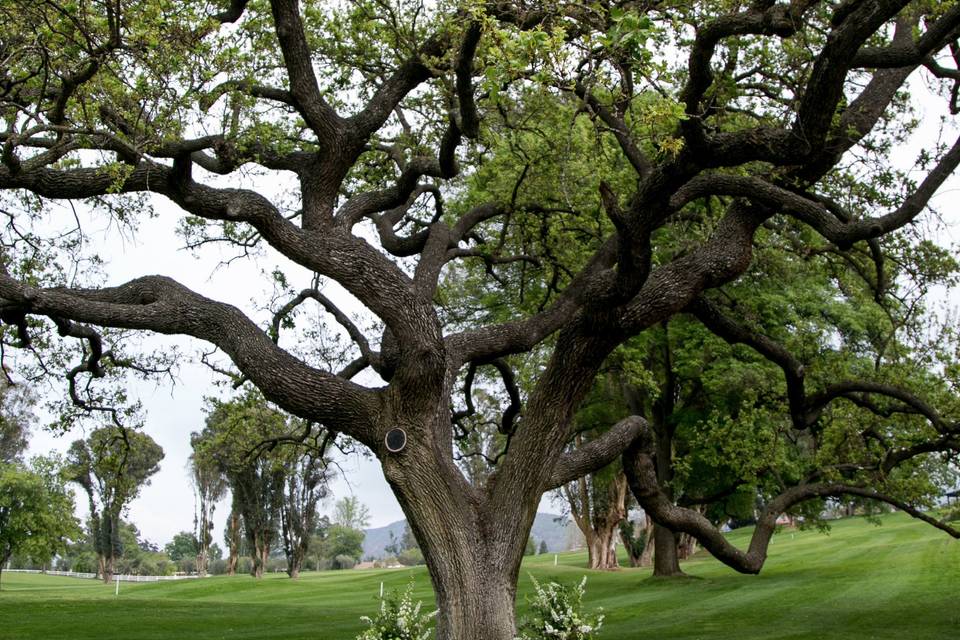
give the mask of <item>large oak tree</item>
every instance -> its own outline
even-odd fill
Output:
[[[568,451],[572,417],[608,355],[626,340],[680,313],[690,313],[723,338],[753,347],[785,372],[791,417],[798,429],[814,429],[826,408],[841,398],[881,413],[918,415],[927,421],[910,445],[894,438],[876,466],[880,473],[957,446],[957,424],[912,393],[859,377],[808,390],[802,363],[779,344],[730,317],[708,294],[751,270],[754,243],[781,241],[850,253],[866,246],[879,297],[885,292],[883,253],[921,213],[960,162],[960,143],[930,142],[913,180],[891,168],[888,144],[909,128],[903,96],[911,77],[931,78],[956,112],[958,5],[898,0],[699,2],[393,3],[361,0],[323,5],[286,0],[24,2],[1,0],[0,91],[4,232],[0,303],[7,344],[54,350],[59,335],[83,344],[83,360],[68,372],[71,398],[87,409],[104,408],[91,383],[137,363],[115,345],[132,330],[188,335],[216,346],[247,379],[284,410],[356,439],[376,454],[420,544],[438,597],[438,637],[456,640],[513,638],[514,585],[540,495],[609,462],[634,443],[625,462],[635,496],[658,522],[697,536],[722,559],[749,571],[763,564],[771,514],[800,500],[844,493],[889,499],[859,476],[812,479],[771,503],[747,555],[729,547],[702,518],[672,504],[657,484],[652,439],[642,416],[627,418],[584,447]],[[71,212],[50,203],[83,201],[125,224],[153,200],[160,195],[180,211],[189,242],[198,248],[222,240],[249,251],[265,243],[307,272],[340,284],[380,327],[373,334],[316,286],[293,293],[264,327],[231,304],[203,296],[163,275],[147,275],[116,287],[97,286],[57,259],[83,259],[88,247],[74,235],[43,236],[48,220]],[[494,280],[503,264],[534,264],[544,256],[510,253],[507,238],[520,221],[555,219],[599,193],[605,215],[578,268],[556,273],[539,308],[490,322],[450,321],[437,308],[438,285],[464,261],[482,261]],[[523,188],[536,172],[520,167],[512,189],[468,206],[443,206],[482,173],[490,133],[500,121],[535,133],[542,113],[524,108],[530,97],[573,105],[597,127],[596,163],[613,154],[632,176],[615,184],[568,184],[556,195]],[[480,486],[467,481],[454,459],[454,395],[464,371],[491,367],[511,387],[510,358],[533,350],[548,354],[520,408],[515,392],[499,426],[509,446]],[[317,304],[353,342],[353,360],[330,367],[311,345],[284,338],[303,304]],[[690,230],[674,251],[653,253],[664,229]],[[388,450],[384,436],[398,427],[407,433],[403,450]],[[369,368],[385,383],[361,385],[351,379]]]

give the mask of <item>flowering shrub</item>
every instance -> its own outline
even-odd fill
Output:
[[[414,604],[412,600],[413,582],[401,593],[394,591],[381,600],[379,612],[374,618],[364,616],[360,619],[371,627],[357,636],[357,640],[429,640],[432,636],[432,632],[428,627],[432,618],[436,615],[436,611],[429,613],[421,614],[422,602],[418,601]]]
[[[576,586],[570,587],[553,582],[541,585],[531,576],[537,594],[531,601],[531,614],[519,627],[520,634],[515,640],[593,640],[602,625],[603,615],[587,615],[582,612],[582,599],[585,591],[586,577]]]

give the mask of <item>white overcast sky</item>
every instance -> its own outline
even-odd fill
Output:
[[[136,382],[129,388],[130,396],[141,401],[147,415],[144,430],[162,446],[166,454],[159,471],[130,506],[128,517],[148,540],[163,545],[179,531],[193,529],[194,500],[187,473],[190,432],[202,428],[204,397],[221,395],[223,390],[213,385],[213,373],[201,364],[182,363],[177,384]],[[157,274],[170,276],[201,294],[253,311],[255,303],[262,307],[269,284],[261,275],[261,269],[270,270],[274,262],[236,261],[226,268],[216,269],[222,256],[209,250],[199,259],[182,248],[183,242],[174,231],[182,213],[165,199],[157,198],[157,217],[143,220],[135,237],[122,240],[115,231],[106,229],[104,220],[86,225],[91,241],[98,245],[97,250],[107,263],[108,284],[118,284],[139,276]],[[384,478],[377,461],[355,456],[339,461],[345,473],[338,474],[332,485],[332,496],[322,509],[331,511],[333,501],[347,495],[357,495],[370,509],[372,527],[383,526],[404,517]],[[915,95],[921,96],[918,115],[925,124],[914,142],[895,158],[910,167],[923,139],[929,141],[946,109],[942,99],[931,96],[919,81],[914,83]],[[960,229],[960,182],[955,176],[931,202],[950,226],[939,240],[942,245],[953,245]],[[32,432],[29,455],[65,450],[73,440],[84,435],[81,431],[56,436],[43,429],[50,417],[40,414]],[[158,337],[164,344],[178,345],[185,354],[195,354],[208,345],[185,338]],[[229,507],[226,501],[217,508],[215,540],[222,542],[223,524]],[[306,286],[308,276],[303,269],[289,268],[288,275],[300,274],[293,286]],[[84,496],[77,495],[78,514],[86,513]],[[546,497],[539,510],[558,511]],[[944,135],[950,145],[957,128],[952,128]],[[337,299],[336,288],[325,292]],[[951,307],[957,304],[956,298],[950,298]]]

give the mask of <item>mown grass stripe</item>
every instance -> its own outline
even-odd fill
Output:
[[[569,583],[588,575],[587,606],[605,608],[607,618],[602,638],[613,640],[649,637],[664,640],[844,639],[929,640],[960,637],[960,611],[953,596],[960,577],[960,544],[935,530],[900,514],[891,514],[879,528],[858,518],[836,522],[828,536],[812,531],[786,531],[775,536],[767,566],[760,576],[741,576],[702,553],[683,565],[692,578],[651,581],[649,568],[604,572],[585,571],[586,553],[561,554],[555,567],[553,555],[528,558],[521,573],[518,607],[522,616],[531,585],[527,572],[542,581],[554,579]],[[429,602],[432,598],[424,568],[410,570],[307,573],[294,582],[281,575],[270,575],[258,582],[245,576],[165,583],[122,584],[119,598],[114,597],[113,587],[88,580],[5,572],[0,597],[0,640],[192,640],[196,639],[335,640],[353,639],[363,627],[358,618],[375,610],[381,580],[388,589],[404,587],[412,577],[417,583],[416,596]],[[743,547],[750,532],[734,532],[730,537]]]

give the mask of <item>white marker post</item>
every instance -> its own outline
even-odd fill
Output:
[[[383,599],[384,589],[384,584],[381,580],[380,587],[380,597],[381,601]]]
[[[115,582],[116,586],[115,591],[115,597],[118,596],[119,592],[119,582],[120,582],[119,578],[119,574],[115,575]]]
[[[555,568],[557,565],[558,567],[558,554],[555,554],[554,563]]]

